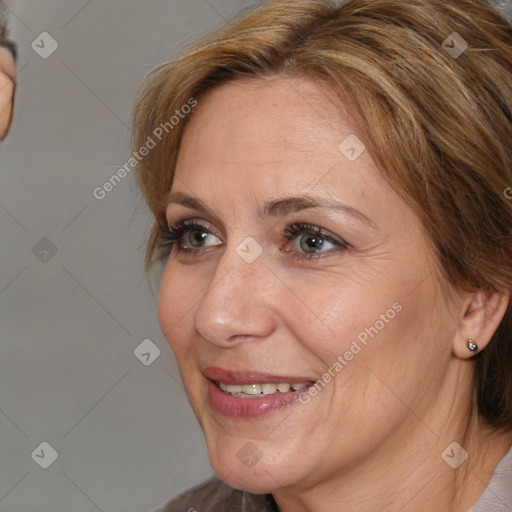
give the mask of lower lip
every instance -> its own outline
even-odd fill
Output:
[[[209,392],[209,399],[210,403],[215,410],[226,417],[235,418],[255,418],[267,415],[277,411],[294,403],[298,400],[301,393],[309,388],[304,388],[300,390],[252,398],[245,398],[235,397],[224,392],[210,379],[206,379],[208,384]]]

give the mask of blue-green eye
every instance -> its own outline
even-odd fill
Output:
[[[286,227],[283,236],[284,241],[295,239],[294,249],[285,251],[297,259],[308,260],[322,258],[324,253],[332,253],[334,249],[339,250],[348,248],[349,244],[340,238],[325,232],[317,226],[301,223],[295,223]],[[174,245],[177,253],[189,253],[197,256],[208,247],[219,245],[223,242],[213,243],[205,243],[211,238],[219,240],[209,229],[209,224],[203,225],[196,221],[180,220],[173,226],[169,225],[167,230],[161,235],[161,243],[166,249],[166,254],[169,255]]]
[[[320,227],[302,223],[296,223],[286,227],[284,237],[287,241],[295,239],[295,250],[290,251],[294,257],[307,260],[322,258],[324,253],[328,253],[333,252],[333,249],[347,249],[350,245],[340,238],[338,239],[331,235],[323,231]],[[322,250],[327,247],[328,250]]]
[[[194,221],[187,221],[181,220],[174,226],[169,225],[167,231],[163,233],[162,238],[163,245],[167,248],[170,253],[172,246],[176,245],[176,250],[179,252],[183,251],[188,252],[206,247],[202,244],[211,236],[216,236],[209,232],[209,227]],[[219,243],[215,244],[206,245],[207,248],[211,245],[219,245]]]

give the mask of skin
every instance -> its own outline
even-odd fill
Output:
[[[12,122],[14,101],[16,65],[11,52],[8,49],[0,47],[0,141],[4,140],[8,133]]]
[[[186,127],[171,192],[181,192],[202,199],[214,214],[206,214],[179,204],[168,204],[166,213],[169,224],[188,219],[209,223],[209,234],[195,254],[172,250],[162,274],[158,308],[160,327],[175,355],[190,400],[205,435],[210,462],[216,474],[230,486],[256,493],[272,493],[281,511],[395,511],[467,511],[484,491],[493,470],[512,443],[511,434],[500,435],[481,425],[470,401],[473,366],[465,340],[476,339],[481,350],[487,344],[506,310],[508,297],[490,292],[460,293],[447,305],[440,298],[443,285],[435,270],[435,262],[419,217],[383,178],[367,150],[352,163],[337,149],[341,141],[356,131],[347,111],[332,103],[327,89],[305,79],[277,77],[269,79],[238,80],[221,86],[203,98]],[[403,308],[307,405],[297,403],[261,419],[224,418],[211,408],[202,370],[207,365],[319,379],[365,328],[371,326],[397,301]],[[318,208],[260,220],[256,212],[267,200],[303,194],[339,200],[362,212],[374,225],[330,209]],[[292,256],[292,251],[307,256],[307,231],[290,240],[283,239],[284,228],[295,221],[313,224],[348,242],[348,250],[326,243],[314,251],[323,258],[302,262]],[[466,449],[470,457],[455,471],[440,456],[454,440]],[[263,253],[250,265],[236,253],[236,247],[249,235],[261,245]],[[259,450],[260,458],[250,469],[236,455],[249,442]],[[183,235],[182,244],[190,249],[192,236]]]

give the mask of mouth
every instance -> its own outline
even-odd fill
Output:
[[[243,384],[244,385],[237,384],[233,385],[218,381],[213,382],[224,392],[234,397],[251,399],[260,397],[269,396],[297,391],[309,387],[315,383],[311,381],[307,381],[299,383],[289,383],[283,382],[279,383]]]
[[[317,382],[309,377],[301,377],[278,375],[247,371],[234,371],[216,367],[207,367],[202,372],[206,379],[209,391],[208,401],[213,408],[224,416],[235,418],[254,418],[269,414],[297,402],[301,393],[305,392]]]

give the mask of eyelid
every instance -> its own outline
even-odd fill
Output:
[[[299,225],[303,226],[305,231],[312,231],[313,233],[332,238],[339,243],[343,243],[348,244],[343,238],[324,228],[306,221],[300,220],[300,214],[298,211],[294,216],[286,221],[286,219],[282,219],[285,224],[284,228],[281,233],[286,232],[289,227]],[[211,222],[199,217],[192,217],[178,216],[174,219],[166,219],[167,228],[170,229],[180,224],[184,224],[189,225],[198,224],[207,230],[212,234],[218,237],[222,237],[223,236],[219,230],[211,228],[215,225]],[[271,229],[262,231],[263,235],[266,235],[275,230],[279,223],[274,223]]]
[[[222,236],[217,229],[213,229],[212,223],[203,219],[197,218],[191,217],[193,218],[178,218],[172,221],[167,220],[167,227],[169,230],[173,227],[175,227],[181,224],[185,225],[189,227],[195,225],[199,225],[209,232],[215,236],[220,237]]]
[[[296,221],[287,223],[284,229],[280,231],[281,240],[285,239],[285,243],[279,249],[279,251],[288,254],[295,259],[304,262],[310,262],[330,258],[353,247],[345,239],[317,225],[304,222]],[[173,246],[176,245],[176,253],[182,253],[186,256],[200,256],[209,253],[212,248],[223,244],[222,237],[212,230],[212,224],[202,219],[194,218],[179,218],[173,223],[168,222],[169,232],[162,237],[168,241],[166,243],[170,248],[167,255],[169,256]],[[326,251],[307,253],[292,249],[282,250],[288,245],[306,234],[318,236],[332,244],[334,247]],[[212,235],[221,240],[220,244],[214,244],[210,246],[198,247],[182,247],[184,235],[198,229],[197,228],[203,229],[208,235]]]
[[[284,232],[290,234],[285,238],[292,239],[296,238],[299,233],[311,233],[332,241],[334,243],[345,246],[349,246],[348,242],[341,237],[328,230],[317,225],[311,224],[304,222],[292,222],[286,226]]]

